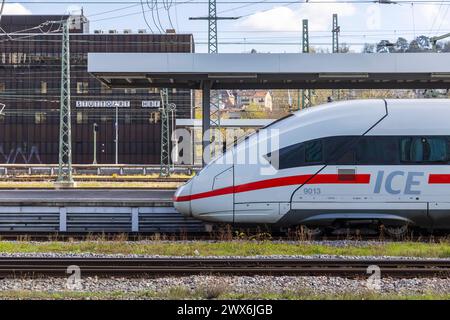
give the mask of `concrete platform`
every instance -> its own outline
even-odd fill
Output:
[[[200,221],[182,216],[173,206],[172,197],[175,190],[82,190],[72,189],[70,190],[0,190],[0,235],[14,232],[33,233],[39,232],[46,233],[80,233],[103,232],[142,232],[178,233],[183,232],[192,233],[205,232],[205,225]]]
[[[48,190],[0,190],[0,206],[9,205],[40,205],[57,206],[63,204],[68,204],[73,205],[78,204],[86,206],[108,205],[125,206],[139,205],[154,206],[172,206],[172,197],[175,191],[171,190],[138,189],[134,190],[130,189],[126,190],[122,189],[117,190],[113,189],[104,190],[92,189],[94,190],[80,189]]]

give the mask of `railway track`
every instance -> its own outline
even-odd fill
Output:
[[[82,276],[98,276],[102,277],[111,276],[133,277],[140,276],[161,276],[170,275],[174,276],[203,274],[210,275],[279,275],[314,276],[368,277],[368,267],[374,265],[380,267],[381,277],[400,277],[404,278],[419,277],[450,277],[450,260],[411,260],[401,259],[397,260],[391,259],[387,260],[371,259],[367,260],[359,259],[297,259],[285,258],[281,259],[263,258],[161,258],[0,258],[0,277],[32,276],[68,276],[68,266],[78,266]]]

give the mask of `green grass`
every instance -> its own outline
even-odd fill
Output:
[[[59,300],[66,299],[87,300],[142,299],[170,299],[174,300],[191,299],[222,299],[245,300],[253,299],[276,300],[378,300],[382,299],[387,300],[450,300],[450,294],[444,294],[429,292],[421,294],[382,294],[368,291],[359,293],[325,294],[316,294],[311,292],[305,291],[267,292],[263,292],[254,294],[240,294],[224,291],[217,295],[212,296],[204,289],[190,290],[183,287],[171,287],[162,292],[150,291],[123,292],[119,291],[103,292],[49,291],[26,291],[22,290],[10,291],[0,291],[0,299],[16,299],[27,300],[32,299]]]
[[[446,258],[450,257],[450,242],[431,243],[411,242],[384,242],[371,245],[351,245],[340,247],[302,242],[289,243],[265,241],[224,241],[214,242],[198,241],[185,243],[181,242],[160,241],[146,242],[109,241],[55,242],[0,241],[0,252],[7,253],[84,253],[111,254],[136,254],[178,256],[226,256],[230,255],[243,256],[268,255],[318,255],[318,254],[364,256],[370,255],[377,256],[401,256]]]

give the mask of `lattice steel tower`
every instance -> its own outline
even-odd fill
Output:
[[[308,20],[304,19],[302,23],[302,53],[309,53],[309,39]],[[302,92],[302,108],[307,108],[312,106],[311,95],[312,97],[311,90],[312,89],[303,89]]]
[[[170,167],[171,163],[170,150],[171,152],[170,143],[171,139],[170,138],[171,131],[170,130],[170,115],[174,116],[174,112],[176,108],[176,105],[172,103],[169,103],[169,89],[165,88],[160,89],[161,103],[160,109],[161,121],[161,144],[160,167],[160,176],[170,176]],[[174,128],[171,129],[174,130]]]
[[[338,24],[338,18],[337,14],[333,14],[332,19],[332,53],[339,53],[339,39],[340,27]],[[340,90],[338,89],[333,89],[332,92],[332,96],[333,100],[337,99],[338,101],[340,98]]]
[[[208,13],[208,53],[218,53],[218,48],[217,25],[217,19],[216,0],[209,0]],[[221,125],[221,121],[220,104],[221,104],[220,93],[219,91],[214,91],[211,95],[210,104],[210,125],[212,129],[220,130]]]
[[[216,0],[211,0],[209,1],[208,12],[208,53],[217,53],[218,51],[217,25],[217,19],[218,21],[217,15],[216,4]]]
[[[339,39],[340,27],[338,24],[338,18],[337,14],[333,14],[332,19],[332,53],[339,53]]]
[[[70,67],[69,27],[69,20],[67,20],[62,22],[62,43],[61,66],[61,85],[60,108],[60,120],[59,143],[59,159],[58,176],[55,185],[58,187],[74,187],[74,182],[72,174],[72,159],[71,136],[71,116]]]

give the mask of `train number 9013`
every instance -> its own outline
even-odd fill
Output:
[[[321,188],[304,188],[303,191],[304,194],[307,195],[320,195],[321,193]]]

